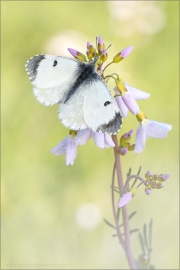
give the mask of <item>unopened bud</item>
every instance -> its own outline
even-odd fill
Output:
[[[145,178],[150,179],[152,175],[153,174],[149,171],[147,171],[145,175]]]
[[[133,49],[133,46],[129,46],[131,47],[128,47],[124,49],[119,53],[115,56],[114,55],[113,62],[113,63],[117,63],[121,61],[129,55]]]
[[[89,49],[86,53],[89,60],[92,60],[93,56],[92,52],[90,52]]]
[[[158,180],[161,182],[163,182],[167,180],[170,176],[169,174],[161,174],[160,176],[159,174]]]
[[[159,189],[164,187],[165,186],[161,183],[159,181],[156,185],[156,188]]]
[[[100,53],[101,51],[100,56],[101,60],[104,62],[108,59],[108,55],[106,51],[107,50],[100,49]]]
[[[149,188],[145,188],[145,192],[148,196],[149,195],[152,193],[152,190]]]
[[[125,155],[128,151],[128,149],[124,147],[122,148],[120,148],[120,153],[121,155]]]
[[[69,48],[68,49],[68,50],[71,54],[72,55],[77,59],[83,61],[83,62],[87,62],[86,56],[85,55],[81,53],[76,50]]]
[[[145,186],[149,186],[149,184],[150,184],[148,180],[145,180],[144,183]]]
[[[156,174],[152,176],[152,179],[157,180],[158,179],[158,175]]]
[[[99,36],[98,39],[98,50],[100,54],[100,49],[105,49],[105,45],[103,40],[101,36]]]
[[[135,144],[131,145],[128,147],[129,152],[130,151],[134,151],[135,147]]]
[[[93,44],[92,46],[90,42],[87,42],[87,48],[93,55],[95,52],[95,48],[93,46]]]

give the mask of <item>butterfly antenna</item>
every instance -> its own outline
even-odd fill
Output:
[[[98,34],[96,37],[96,52],[98,49]]]
[[[112,43],[106,48],[108,49],[105,49],[106,51],[114,44]]]

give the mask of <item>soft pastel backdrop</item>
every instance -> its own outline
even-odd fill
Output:
[[[113,223],[110,189],[113,160],[113,149],[98,150],[91,139],[85,146],[78,148],[78,154],[74,166],[66,166],[64,156],[56,157],[48,151],[69,133],[59,121],[57,115],[58,106],[46,107],[37,102],[32,93],[32,87],[25,71],[24,65],[29,58],[37,54],[47,54],[68,55],[67,46],[86,53],[86,40],[95,45],[95,35],[101,35],[104,39],[107,47],[112,41],[113,45],[108,51],[110,59],[123,48],[133,45],[134,49],[130,56],[121,63],[112,66],[109,70],[118,72],[122,78],[130,84],[151,94],[150,99],[138,103],[149,119],[151,119],[172,124],[173,128],[165,140],[149,139],[145,150],[140,154],[130,153],[122,158],[124,177],[130,166],[134,174],[142,164],[142,176],[148,169],[155,173],[168,173],[172,175],[162,190],[154,190],[151,196],[145,195],[143,187],[138,190],[137,194],[128,206],[129,213],[138,210],[136,216],[131,220],[130,227],[142,229],[143,223],[149,223],[152,216],[154,221],[152,263],[159,269],[179,269],[179,223],[179,176],[178,172],[179,162],[179,82],[179,1],[174,1],[25,1],[1,1],[1,25],[2,93],[2,218],[2,269],[128,269],[126,258],[117,238],[110,236],[115,232],[103,222],[103,217]],[[132,129],[136,130],[138,123],[131,114],[124,121],[120,135]],[[137,258],[141,253],[138,237],[135,233],[131,238],[134,257]],[[113,87],[112,83],[108,86]]]

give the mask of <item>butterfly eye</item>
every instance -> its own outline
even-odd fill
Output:
[[[56,66],[58,62],[55,60],[53,64],[53,68],[54,67]]]
[[[106,101],[104,104],[104,106],[106,106],[112,103],[110,101]]]

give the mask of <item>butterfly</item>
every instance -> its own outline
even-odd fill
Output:
[[[111,134],[115,134],[120,130],[122,123],[122,116],[114,98],[104,81],[98,73],[96,66],[97,59],[96,58],[91,62],[83,62],[76,59],[66,57],[47,55],[36,55],[28,60],[25,66],[28,75],[33,87],[33,91],[36,98],[39,102],[46,106],[51,106],[60,103],[60,107],[58,111],[58,116],[63,125],[72,130],[81,130],[89,128],[96,132],[99,132]]]

